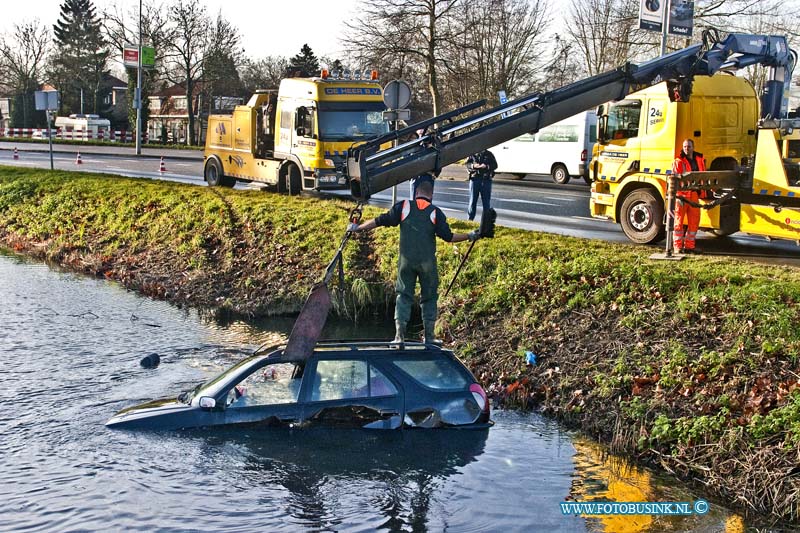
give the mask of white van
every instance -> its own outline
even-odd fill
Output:
[[[111,125],[108,119],[101,118],[95,114],[72,114],[68,117],[59,116],[55,119],[55,126],[61,130],[60,134],[61,138],[68,139],[85,140],[102,138],[106,140],[110,139],[110,131]]]
[[[556,183],[566,184],[571,177],[582,177],[589,184],[589,164],[591,159],[593,146],[596,142],[597,120],[595,111],[585,111],[542,129],[536,134],[525,134],[490,149],[498,163],[497,173],[507,173],[523,179],[527,174],[550,174]]]

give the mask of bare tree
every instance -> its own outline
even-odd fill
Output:
[[[414,63],[425,72],[427,88],[433,104],[433,114],[442,112],[442,102],[439,76],[441,66],[446,60],[444,53],[448,46],[457,41],[451,29],[456,25],[447,23],[456,13],[456,8],[462,0],[374,0],[360,5],[359,10],[362,14],[354,22],[346,24],[350,32],[347,37],[348,51],[359,58],[390,58],[403,61],[404,65]]]
[[[153,47],[155,54],[155,67],[143,71],[141,92],[142,106],[142,121],[145,130],[149,119],[148,99],[153,91],[160,72],[164,70],[166,43],[172,40],[172,29],[167,22],[167,12],[162,4],[148,2],[143,4],[141,19],[141,31],[143,43]],[[129,8],[127,13],[124,9],[125,4],[113,3],[103,12],[103,27],[106,38],[116,52],[116,57],[121,57],[126,44],[139,43],[139,18],[138,8]],[[136,110],[133,106],[137,77],[136,68],[126,68],[128,79],[128,123],[133,126],[136,122]]]
[[[642,52],[641,47],[652,47],[647,38],[642,39],[637,30],[638,0],[575,0],[571,5],[566,25],[566,34],[574,46],[575,51],[582,57],[582,65],[585,75],[591,76],[605,72],[620,65]]]
[[[168,42],[172,40],[174,30],[168,25],[168,13],[162,4],[151,1],[143,4],[142,19],[142,42],[154,48],[156,69],[162,68]],[[121,57],[122,51],[126,44],[138,43],[139,34],[138,30],[139,20],[138,8],[129,8],[126,14],[123,7],[131,3],[113,3],[103,13],[105,36]]]
[[[13,30],[9,35],[0,36],[0,87],[11,93],[15,94],[19,102],[18,109],[11,113],[25,126],[29,125],[33,115],[32,94],[43,80],[49,52],[51,39],[50,31],[36,20],[14,25]]]
[[[204,62],[210,47],[208,28],[212,26],[204,5],[186,2],[182,0],[176,0],[169,8],[169,17],[174,30],[173,38],[167,45],[166,61],[168,68],[165,76],[173,83],[182,85],[185,89],[188,118],[187,136],[188,144],[193,145],[197,143],[195,135],[195,110],[194,99],[197,85],[201,80],[203,73]]]
[[[582,68],[579,62],[579,56],[573,52],[576,46],[571,40],[562,38],[560,34],[554,34],[553,39],[550,57],[544,69],[546,73],[539,90],[548,91],[561,87],[576,81],[579,79]]]
[[[456,33],[462,34],[462,41],[450,49],[446,63],[448,69],[447,86],[454,86],[466,91],[458,97],[459,104],[464,104],[479,98],[496,99],[497,92],[502,89],[511,94],[524,94],[534,86],[536,73],[541,66],[541,49],[545,47],[545,28],[548,21],[546,0],[470,0],[460,4],[458,20],[464,25]]]
[[[287,69],[289,63],[287,58],[279,56],[269,56],[256,60],[247,60],[241,69],[241,79],[247,91],[251,93],[258,89],[277,89],[283,76]]]

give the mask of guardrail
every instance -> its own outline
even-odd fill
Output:
[[[53,139],[66,140],[107,140],[111,142],[134,142],[134,133],[129,131],[122,130],[108,131],[98,131],[96,134],[88,131],[76,131],[71,129],[59,128],[49,130],[49,134],[53,136]],[[0,138],[15,138],[48,139],[48,132],[47,128],[35,129],[37,128],[0,128]],[[145,133],[143,141],[148,143],[148,135]]]

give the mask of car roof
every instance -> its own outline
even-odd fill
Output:
[[[400,350],[398,345],[385,340],[374,340],[340,341],[332,341],[318,342],[313,353],[308,359],[284,355],[285,345],[275,346],[262,350],[257,351],[254,356],[262,355],[267,353],[270,362],[299,362],[322,357],[342,355],[351,357],[356,355],[367,359],[385,357],[411,357],[423,355],[432,355],[453,356],[452,351],[444,349],[439,346],[417,342],[406,342]]]
[[[444,349],[436,345],[425,344],[417,342],[405,342],[402,350],[396,345],[384,340],[376,341],[360,340],[358,341],[330,341],[317,343],[313,354],[307,358],[301,358],[284,355],[285,345],[279,345],[257,350],[253,355],[240,361],[203,385],[203,390],[210,395],[215,395],[226,388],[239,376],[255,367],[280,363],[301,363],[321,359],[337,359],[357,356],[368,361],[384,358],[391,358],[396,359],[406,357],[410,359],[422,356],[434,356],[445,357],[455,361],[467,371],[466,367],[453,355],[452,351]]]

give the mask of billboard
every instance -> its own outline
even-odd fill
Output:
[[[662,24],[665,6],[665,3],[670,0],[641,0],[640,6],[639,27],[641,29],[651,31],[662,32]]]
[[[690,0],[670,0],[670,4],[668,22],[668,34],[679,36],[690,38],[693,32],[694,2]]]

